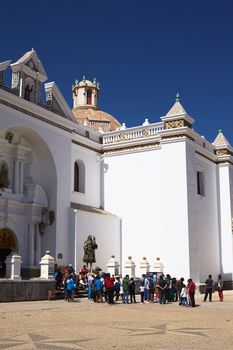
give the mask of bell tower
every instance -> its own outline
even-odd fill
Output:
[[[98,82],[97,82],[95,77],[92,82],[86,79],[83,75],[83,80],[79,82],[77,79],[72,87],[73,101],[73,108],[85,108],[98,109],[98,102],[100,86]]]
[[[34,49],[26,53],[17,61],[11,65],[12,71],[12,88],[17,95],[29,101],[37,104],[41,104],[41,97],[42,83],[47,80],[47,76],[45,71]]]

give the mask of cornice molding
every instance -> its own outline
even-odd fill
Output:
[[[88,145],[74,139],[73,138],[71,142],[74,144],[82,147],[95,152],[103,154],[101,153],[103,153],[102,149],[99,149],[94,147],[90,145]]]
[[[110,154],[126,153],[127,153],[130,151],[144,151],[145,149],[146,148],[150,150],[160,149],[160,142],[157,141],[153,143],[148,143],[132,145],[127,145],[116,148],[116,147],[109,149],[105,149],[104,148],[103,153],[107,155]]]

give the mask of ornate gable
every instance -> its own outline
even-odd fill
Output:
[[[42,83],[43,82],[47,80],[47,75],[41,62],[35,50],[33,49],[30,51],[29,51],[23,55],[20,59],[11,65],[13,72],[17,69],[19,65],[23,65],[27,67],[29,70],[26,70],[29,72],[30,70],[32,75],[36,74],[39,75],[39,79]]]
[[[26,53],[19,59],[15,63],[11,64],[12,72],[13,72],[12,77],[12,88],[19,96],[37,104],[41,104],[41,95],[42,83],[47,80],[47,76],[42,64],[37,55],[35,50],[33,49]]]

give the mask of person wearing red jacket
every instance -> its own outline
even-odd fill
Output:
[[[115,302],[113,301],[114,295],[114,289],[115,285],[114,287],[115,278],[112,276],[111,278],[109,272],[108,274],[107,272],[106,277],[104,281],[104,285],[107,291],[108,299],[108,304],[112,304]]]
[[[195,307],[195,294],[196,286],[194,282],[193,282],[191,278],[189,279],[188,280],[188,292],[189,296],[190,304],[191,307]]]

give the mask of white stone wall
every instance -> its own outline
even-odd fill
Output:
[[[96,256],[96,263],[93,264],[93,267],[98,266],[102,268],[103,272],[107,271],[106,267],[111,255],[115,255],[116,258],[119,262],[121,258],[121,249],[120,245],[121,239],[121,223],[119,218],[115,216],[111,215],[98,214],[82,211],[77,210],[76,214],[73,213],[73,209],[69,209],[71,210],[71,219],[73,227],[73,232],[75,232],[75,235],[73,235],[73,247],[76,247],[75,252],[74,261],[71,262],[78,272],[83,265],[83,245],[88,235],[95,236],[98,248],[95,252]]]
[[[231,206],[231,215],[233,221],[233,167],[231,164],[229,167],[230,183],[230,190]]]
[[[153,272],[153,264],[159,255],[165,266],[164,272],[178,277],[183,276],[189,278],[189,254],[186,177],[186,163],[185,142],[163,144],[161,149],[143,151],[106,157],[104,161],[104,179],[105,209],[117,215],[122,217],[122,260],[120,264],[124,264],[130,254],[136,264],[136,275],[140,275],[139,265],[143,256],[147,257]]]
[[[10,109],[0,104],[0,126],[1,134],[10,129],[21,135],[32,150],[30,162],[25,170],[25,174],[31,176],[34,183],[41,185],[46,192],[50,210],[54,210],[55,214],[55,220],[53,225],[48,227],[47,231],[42,239],[42,255],[44,255],[45,250],[49,249],[55,258],[58,252],[62,252],[64,261],[67,262],[70,253],[69,246],[69,240],[67,240],[69,219],[70,195],[70,177],[71,137],[67,132],[57,129],[50,125],[13,109]],[[16,220],[15,226],[20,225],[20,230],[14,231],[17,237],[19,244],[19,255],[21,252],[20,247],[24,245],[24,237],[20,231],[27,229],[21,227],[20,220]],[[40,113],[42,109],[36,106],[32,105],[34,109],[38,109]],[[23,100],[19,100],[24,104],[29,102]],[[25,254],[25,248],[22,248],[24,256]],[[46,116],[47,111],[43,111]],[[27,262],[27,257],[23,263]],[[12,96],[13,100],[17,97]]]
[[[86,105],[86,99],[85,88],[83,87],[84,88],[80,88],[75,91],[77,91],[77,95],[74,99],[74,108],[79,106]]]
[[[216,164],[194,152],[196,151],[191,144],[187,142],[187,170],[188,194],[189,212],[188,210],[189,226],[190,266],[190,272],[191,276],[195,281],[204,282],[210,273],[216,279],[220,271],[219,231],[218,198],[217,192],[218,182],[216,171]],[[197,192],[197,171],[202,171],[204,175],[204,196],[199,195]]]
[[[70,189],[71,195],[71,201],[74,202],[86,205],[92,205],[90,206],[100,207],[101,180],[100,179],[100,168],[101,164],[98,160],[97,153],[81,147],[75,144],[72,144],[71,167],[71,185]],[[84,164],[85,168],[85,193],[75,192],[74,189],[74,163],[78,160],[82,160]]]
[[[232,226],[232,215],[231,192],[230,185],[232,185],[232,171],[233,170],[229,171],[229,163],[220,163],[218,167],[219,185],[219,208],[221,220],[220,221],[220,238],[221,236],[220,255],[222,272],[226,280],[232,280],[233,262],[233,257]]]

